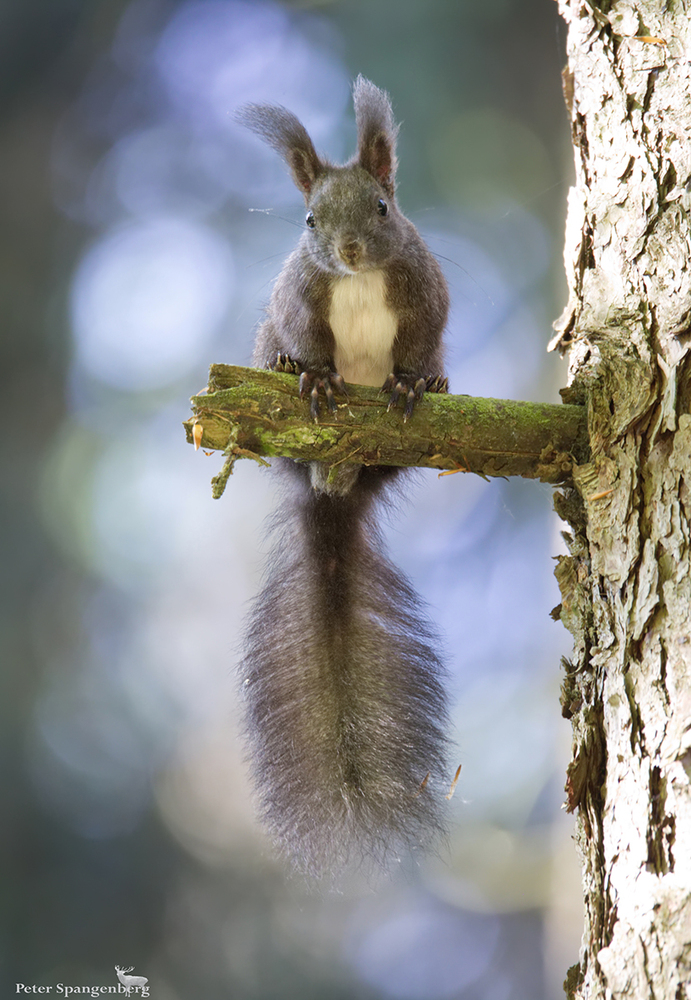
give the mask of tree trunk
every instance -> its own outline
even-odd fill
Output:
[[[567,784],[569,808],[577,810],[577,840],[582,858],[586,919],[580,964],[570,970],[566,986],[571,997],[679,1000],[691,998],[691,616],[690,532],[691,502],[691,373],[687,357],[691,320],[691,239],[689,221],[691,174],[691,23],[682,0],[559,1],[568,29],[568,67],[563,75],[575,146],[576,186],[570,191],[565,258],[571,296],[552,345],[570,349],[570,400],[587,403],[592,459],[574,471],[575,489],[557,495],[557,510],[571,525],[570,556],[560,559],[557,574],[562,594],[561,618],[574,635],[575,647],[563,687],[564,714],[573,719],[573,753]]]

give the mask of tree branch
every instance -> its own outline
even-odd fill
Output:
[[[220,495],[236,457],[284,456],[305,461],[317,460],[333,465],[345,462],[386,465],[433,467],[441,470],[470,471],[486,477],[520,476],[557,484],[569,480],[574,461],[583,462],[588,452],[585,411],[581,406],[495,400],[462,396],[426,394],[407,423],[403,423],[401,407],[387,414],[386,399],[375,388],[348,386],[348,397],[338,397],[338,414],[331,415],[324,404],[318,424],[309,418],[308,404],[299,398],[297,376],[256,369],[217,364],[211,366],[207,393],[192,397],[194,417],[185,422],[188,442],[224,452],[229,460],[215,491]]]

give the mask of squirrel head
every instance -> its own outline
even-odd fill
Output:
[[[307,210],[303,244],[317,264],[328,271],[343,274],[383,267],[405,245],[407,221],[398,208],[395,200],[396,146],[397,128],[388,94],[360,75],[354,84],[353,97],[356,119],[358,148],[355,157],[344,166],[336,166],[317,154],[306,129],[293,113],[278,105],[247,105],[236,114],[236,119],[257,134],[278,151],[290,168],[294,183],[303,194]]]

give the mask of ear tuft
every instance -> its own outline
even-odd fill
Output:
[[[397,161],[396,156],[396,142],[398,127],[394,120],[392,107],[388,94],[359,74],[353,89],[353,98],[355,110],[358,140],[358,163],[378,181],[390,196],[394,196]]]
[[[294,182],[307,199],[317,179],[325,171],[326,163],[320,159],[305,128],[295,115],[282,106],[248,104],[234,114],[235,120],[261,137],[282,156],[290,168]]]

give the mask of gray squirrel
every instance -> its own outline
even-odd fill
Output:
[[[420,610],[420,599],[383,553],[374,502],[400,474],[398,468],[344,464],[334,476],[324,464],[279,460],[284,490],[274,526],[276,537],[265,584],[250,613],[241,677],[246,698],[246,729],[254,780],[265,822],[280,847],[300,869],[318,875],[336,871],[353,860],[384,863],[402,849],[426,844],[443,829],[443,792],[447,769],[447,712],[438,638]],[[300,395],[309,396],[311,416],[318,421],[322,397],[333,414],[348,382],[383,387],[390,410],[402,399],[406,421],[425,391],[446,392],[441,345],[448,309],[448,291],[441,269],[412,223],[400,211],[395,201],[396,127],[388,95],[360,75],[353,88],[359,151],[349,163],[339,167],[318,156],[302,123],[283,106],[247,105],[235,117],[281,153],[307,203],[306,228],[277,280],[255,343],[254,364],[300,375]]]

